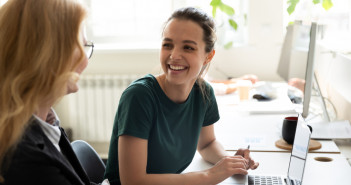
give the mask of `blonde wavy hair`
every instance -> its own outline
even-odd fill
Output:
[[[82,45],[81,25],[86,15],[86,9],[76,0],[10,0],[0,8],[0,108],[0,182],[4,181],[2,175],[7,162],[8,157],[15,148],[17,144],[20,140],[32,116],[38,109],[42,102],[47,102],[54,103],[67,93],[67,83],[74,73],[75,69],[84,59],[84,49]],[[77,63],[73,61],[73,53],[77,47],[81,53]]]

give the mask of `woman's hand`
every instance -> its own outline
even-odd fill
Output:
[[[258,82],[258,77],[256,75],[252,74],[247,74],[242,76],[238,79],[245,80],[249,80],[253,83],[251,84],[256,84],[254,83]]]
[[[216,184],[223,181],[224,180],[229,177],[236,174],[246,175],[248,173],[247,170],[249,167],[247,160],[243,157],[239,155],[235,155],[237,156],[226,156],[224,157],[219,161],[211,168],[207,170],[208,176],[211,180],[209,180],[215,184]]]
[[[240,149],[236,152],[235,156],[242,156],[244,159],[245,157],[245,159],[248,164],[248,168],[245,169],[250,169],[254,170],[255,169],[259,166],[259,163],[254,161],[250,156],[250,150],[248,149]]]

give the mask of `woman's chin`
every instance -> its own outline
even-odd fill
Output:
[[[76,84],[72,85],[69,85],[67,89],[67,94],[76,93],[79,89],[78,85]]]
[[[78,84],[77,84],[80,78],[80,75],[78,73],[74,72],[70,77],[67,83],[67,94],[74,93],[78,91],[79,89]]]

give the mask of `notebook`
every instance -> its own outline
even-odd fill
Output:
[[[273,101],[263,102],[242,102],[239,107],[239,110],[245,112],[247,112],[252,115],[261,114],[296,114],[294,103],[293,105],[290,101],[290,100],[287,99],[287,101],[271,100]]]
[[[313,129],[313,132],[311,136],[312,139],[351,139],[351,126],[349,121],[347,120],[341,120],[343,121],[323,122],[313,123],[309,123],[309,125],[311,125]]]
[[[262,185],[260,184],[269,185],[301,185],[302,183],[306,160],[308,152],[310,139],[311,135],[311,132],[301,115],[299,115],[298,122],[295,135],[295,139],[293,145],[290,157],[289,166],[287,173],[287,176],[267,174],[257,175],[247,175],[245,180],[241,182],[237,181],[233,178],[228,178],[228,180],[222,182],[221,184],[234,184],[257,185]]]

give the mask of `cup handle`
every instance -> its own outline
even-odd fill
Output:
[[[313,130],[312,127],[313,126],[307,125],[307,126],[309,127],[311,134]]]

